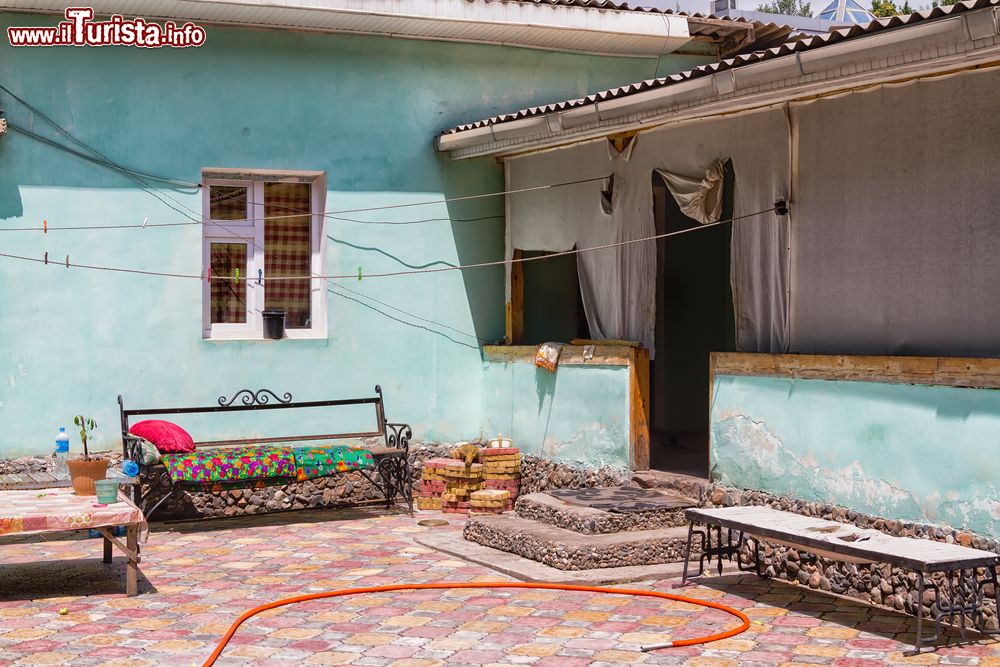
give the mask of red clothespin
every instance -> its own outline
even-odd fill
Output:
[[[211,283],[211,276],[212,270],[210,265],[208,268],[207,266],[206,277],[206,282]]]
[[[47,234],[47,219],[43,219],[43,234]]]

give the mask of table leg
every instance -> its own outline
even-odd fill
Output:
[[[107,537],[103,537],[103,563],[108,564],[112,563],[112,543]]]
[[[687,539],[685,548],[683,564],[682,579],[682,586],[686,585],[687,581],[691,549],[693,536],[694,522],[689,522]]]
[[[126,544],[129,552],[126,576],[126,592],[129,597],[137,595],[137,583],[139,552],[138,539],[138,526],[134,524],[127,526],[126,535]]]

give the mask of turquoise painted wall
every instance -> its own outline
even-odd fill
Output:
[[[711,411],[711,463],[714,482],[843,506],[882,517],[965,529],[1000,538],[1000,496],[995,482],[1000,478],[1000,390],[846,381],[806,380],[766,377],[716,376]]]
[[[601,58],[497,47],[290,32],[212,28],[205,46],[196,49],[72,48],[13,49],[0,39],[0,81],[86,142],[125,165],[151,173],[197,182],[204,167],[322,170],[328,174],[327,210],[369,207],[502,190],[502,169],[491,160],[452,162],[431,149],[436,132],[456,124],[529,105],[568,98],[653,75],[655,60]],[[375,382],[383,385],[389,418],[411,422],[419,439],[449,441],[477,436],[486,422],[480,342],[503,337],[503,270],[493,269],[349,282],[329,295],[329,338],[321,341],[209,342],[201,338],[201,285],[198,281],[60,269],[0,258],[0,456],[51,452],[53,433],[79,410],[95,416],[100,424],[96,446],[118,446],[116,394],[123,393],[129,405],[207,404],[242,387],[267,387],[305,399],[369,395]],[[45,218],[52,226],[184,221],[189,210],[201,211],[200,194],[184,191],[159,191],[170,206],[141,191],[133,181],[11,131],[0,140],[0,228],[40,225]],[[503,222],[498,219],[461,224],[453,219],[503,214],[503,201],[499,198],[343,216],[366,220],[447,219],[422,225],[387,226],[328,220],[329,274],[387,271],[493,260],[503,257]],[[201,272],[201,230],[195,225],[139,231],[0,233],[1,252],[90,263],[193,274]],[[187,422],[197,439],[288,431],[288,415],[276,412],[256,422],[219,419]],[[0,91],[8,121],[68,144],[68,140]],[[357,415],[300,414],[294,422],[298,429],[354,423]],[[51,17],[0,14],[0,26],[54,23]],[[678,57],[660,61],[660,74],[700,64],[699,59]]]
[[[559,365],[554,373],[535,366],[531,360],[508,362],[485,362],[482,397],[484,418],[483,430],[490,438],[500,434],[510,437],[523,452],[565,462],[627,467],[629,463],[629,372],[626,366]]]

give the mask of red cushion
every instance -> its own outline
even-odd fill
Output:
[[[195,445],[191,436],[179,426],[171,422],[160,420],[145,420],[130,426],[129,433],[144,438],[153,444],[162,453],[190,453],[195,451]]]

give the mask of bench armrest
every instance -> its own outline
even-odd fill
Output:
[[[388,447],[398,448],[403,450],[408,455],[409,442],[412,435],[412,430],[410,425],[402,423],[390,423],[386,422],[386,443]]]

